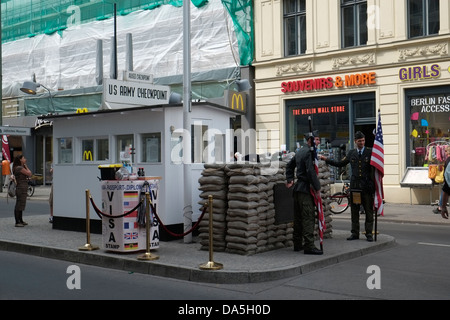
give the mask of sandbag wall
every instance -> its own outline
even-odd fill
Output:
[[[280,161],[277,170],[269,175],[262,174],[269,165],[246,163],[241,164],[236,163],[220,165],[216,164],[206,164],[199,181],[202,199],[199,204],[207,203],[209,194],[213,196],[213,251],[222,251],[245,255],[250,255],[270,250],[292,246],[293,230],[292,223],[275,224],[274,186],[278,183],[285,184],[286,180],[285,174],[286,162]],[[331,217],[328,213],[329,207],[327,197],[330,191],[330,180],[325,168],[318,174],[322,184],[325,215],[327,223],[327,236],[331,237]],[[207,212],[199,225],[199,237],[202,250],[209,250],[209,217]]]

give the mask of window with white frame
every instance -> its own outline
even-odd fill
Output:
[[[58,163],[62,164],[73,163],[73,139],[68,137],[58,138]]]
[[[116,136],[116,159],[119,161],[130,161],[134,162],[134,139],[133,134],[128,134],[126,135],[120,135]]]
[[[354,47],[358,46],[362,46],[367,44],[368,37],[367,18],[367,0],[341,0],[341,17],[342,39],[342,48]]]
[[[161,162],[161,133],[147,133],[141,135],[141,162],[153,163],[157,163]]]
[[[80,154],[81,158],[81,162],[104,161],[109,160],[109,143],[107,138],[90,138],[86,139],[81,139],[81,152]]]
[[[440,29],[440,0],[408,0],[408,10],[409,38],[414,38],[421,37],[438,34]]]
[[[306,0],[289,0],[283,1],[284,7],[284,36],[285,56],[293,56],[303,54],[306,52]]]

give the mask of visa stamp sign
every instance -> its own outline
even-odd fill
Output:
[[[129,105],[140,105],[144,106],[165,104],[169,104],[170,92],[170,87],[168,86],[156,85],[148,83],[140,82],[124,81],[112,79],[105,79],[103,87],[103,98],[105,102]]]

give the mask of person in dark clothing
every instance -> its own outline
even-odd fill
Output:
[[[304,250],[304,254],[323,254],[323,252],[315,247],[314,242],[315,214],[315,207],[314,198],[311,192],[311,187],[314,192],[320,192],[320,182],[315,171],[312,153],[310,149],[311,145],[315,141],[308,137],[308,147],[301,148],[290,161],[286,168],[286,178],[287,180],[286,187],[290,189],[293,185],[294,209],[294,231],[293,235],[294,251]],[[297,181],[294,187],[294,174],[296,168],[296,173]]]
[[[338,167],[343,167],[350,163],[351,167],[351,172],[350,187],[352,192],[351,203],[351,236],[346,240],[354,240],[359,239],[360,227],[359,221],[360,211],[360,206],[362,205],[366,214],[365,223],[366,241],[373,241],[372,233],[374,217],[374,193],[375,191],[374,168],[370,163],[371,159],[372,149],[365,146],[365,137],[363,133],[359,131],[355,133],[355,142],[356,148],[350,150],[344,158],[339,161],[330,160],[323,156],[319,156],[321,160],[325,160],[327,164]],[[361,201],[355,201],[357,197]]]
[[[442,198],[441,215],[444,219],[448,219],[449,216],[447,207],[447,203],[449,199],[450,191],[450,181],[447,181],[446,174],[445,174],[444,175],[444,183],[442,189],[443,193],[442,194]],[[448,156],[445,162],[444,169],[444,174],[446,171],[448,164],[449,166],[450,160],[450,156]],[[446,153],[449,154],[450,154],[450,153]]]
[[[27,179],[32,176],[31,172],[28,168],[26,164],[26,159],[22,154],[14,158],[13,165],[13,174],[15,178],[16,182],[16,201],[14,213],[15,219],[15,227],[23,227],[27,225],[27,223],[23,221],[23,212],[25,209],[27,197],[28,181]]]

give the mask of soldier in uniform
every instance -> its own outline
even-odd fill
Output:
[[[365,221],[365,229],[367,241],[373,241],[372,233],[374,216],[374,194],[375,190],[374,175],[374,168],[370,163],[371,159],[372,149],[365,146],[365,137],[363,133],[359,131],[355,133],[355,142],[356,148],[349,151],[346,156],[340,161],[336,161],[328,159],[324,156],[320,156],[321,160],[325,160],[327,164],[334,166],[341,167],[346,166],[349,162],[351,166],[351,172],[350,187],[352,191],[360,192],[360,203],[354,203],[353,199],[351,199],[351,236],[346,240],[354,240],[359,239],[360,228],[359,219],[360,206],[362,205],[365,211],[366,216]]]
[[[286,187],[291,188],[294,184],[294,173],[296,168],[297,182],[293,188],[294,206],[294,231],[293,235],[294,251],[304,250],[304,254],[312,254],[319,255],[324,253],[315,247],[314,242],[315,214],[315,205],[313,196],[311,193],[311,186],[315,192],[320,192],[320,183],[315,170],[312,155],[310,148],[314,140],[307,136],[308,147],[301,148],[290,161],[286,168],[286,178],[287,180]]]

